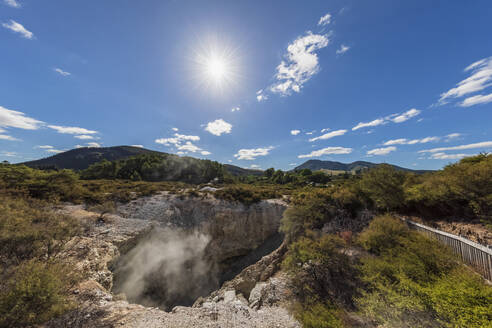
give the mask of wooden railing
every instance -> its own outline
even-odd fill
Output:
[[[492,281],[492,250],[480,244],[474,242],[465,238],[448,233],[402,218],[409,226],[423,233],[431,238],[437,239],[442,243],[446,245],[461,258],[463,262],[471,266],[487,280]]]

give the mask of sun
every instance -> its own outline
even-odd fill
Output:
[[[190,52],[191,56],[191,63],[190,67],[192,71],[191,77],[195,80],[197,87],[207,92],[215,94],[231,94],[237,87],[242,79],[241,58],[239,48],[232,47],[225,40],[221,40],[217,37],[212,38],[207,38],[196,44],[194,49]]]
[[[208,77],[210,79],[216,82],[217,83],[221,82],[223,79],[227,79],[228,78],[229,70],[227,63],[224,59],[217,57],[214,57],[210,58],[206,61],[204,69],[205,69],[205,73]]]

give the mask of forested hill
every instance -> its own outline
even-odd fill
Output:
[[[309,169],[313,171],[323,170],[340,171],[352,172],[371,168],[380,164],[364,161],[357,161],[350,163],[344,163],[333,161],[313,160],[309,160],[304,163],[296,167],[293,171],[298,171],[304,169]],[[403,171],[422,173],[429,172],[424,170],[414,170],[393,165],[389,164],[394,168],[398,170]]]
[[[74,149],[45,158],[37,160],[19,163],[32,168],[43,169],[71,169],[77,171],[87,170],[91,165],[105,161],[113,162],[118,161],[122,161],[138,155],[158,155],[164,158],[174,158],[173,165],[178,165],[189,166],[190,163],[197,163],[202,160],[189,157],[181,157],[181,161],[179,156],[138,147],[128,146],[116,146],[112,147],[99,147],[101,148],[87,147]],[[251,175],[258,176],[263,174],[263,171],[257,170],[247,169],[228,164],[223,164],[224,169],[234,176],[246,176]],[[123,164],[123,161],[118,164]]]
[[[86,169],[91,165],[99,162],[103,160],[114,161],[128,158],[134,156],[144,154],[165,154],[165,153],[132,146],[116,146],[114,147],[102,147],[98,148],[88,147],[74,149],[64,152],[45,158],[37,160],[21,163],[22,164],[32,168],[45,169],[71,169],[76,171]]]

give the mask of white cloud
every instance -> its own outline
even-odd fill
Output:
[[[397,148],[393,146],[389,146],[391,147],[378,148],[367,151],[367,155],[386,155],[393,151],[396,151],[397,149]]]
[[[206,156],[211,154],[211,152],[207,151],[203,151],[199,152],[202,153],[200,154]]]
[[[268,96],[264,93],[263,89],[256,91],[256,97],[258,102],[260,102],[264,101],[268,99]]]
[[[475,149],[479,148],[488,149],[492,148],[492,141],[486,141],[484,142],[475,143],[471,144],[463,145],[448,147],[444,147],[429,149],[419,151],[419,153],[427,153],[425,152],[434,153],[441,152],[451,150],[460,150],[471,149]]]
[[[331,14],[327,13],[327,14],[321,17],[318,22],[318,26],[324,26],[330,24],[331,20]]]
[[[23,113],[18,111],[10,110],[4,107],[0,106],[0,127],[6,128],[10,127],[23,129],[30,130],[35,130],[40,128],[44,123],[44,122],[28,117]]]
[[[36,148],[43,149],[54,149],[54,147],[50,145],[39,145],[41,146],[37,146]]]
[[[430,159],[441,159],[439,160],[448,159],[460,159],[464,157],[473,156],[472,154],[448,154],[440,152],[439,153],[435,153],[430,156]]]
[[[392,121],[395,123],[401,123],[406,121],[413,117],[414,117],[420,114],[421,112],[420,110],[413,108],[409,110],[390,119]]]
[[[260,166],[256,164],[252,164],[251,163],[250,168],[255,169],[260,169]]]
[[[353,131],[357,130],[361,128],[379,126],[377,125],[385,124],[387,123],[385,119],[381,118],[368,122],[365,123],[363,122],[358,123],[355,127],[352,128]]]
[[[94,136],[88,135],[77,135],[75,136],[74,137],[81,140],[89,140],[94,139]]]
[[[24,38],[31,39],[34,37],[33,33],[25,28],[23,25],[11,19],[9,23],[2,23],[2,26],[16,33],[17,33],[21,34]]]
[[[247,149],[241,149],[233,156],[239,160],[255,160],[257,156],[258,157],[261,156],[265,156],[269,154],[270,150],[274,149],[273,145],[265,148]]]
[[[391,145],[406,144],[407,144],[408,140],[404,138],[399,138],[401,139],[395,139],[386,141],[383,145],[387,146]]]
[[[135,145],[131,145],[132,147],[143,148],[145,147],[142,145],[137,144]]]
[[[349,50],[350,48],[351,47],[342,44],[339,49],[336,50],[336,54],[343,54]]]
[[[0,155],[8,157],[19,157],[17,153],[15,152],[2,151],[0,154]]]
[[[235,112],[240,110],[240,108],[238,105],[237,107],[233,107],[231,110],[231,112]]]
[[[313,142],[319,140],[324,140],[343,135],[348,131],[344,129],[341,130],[336,130],[325,134],[314,138],[309,139],[310,142]]]
[[[289,166],[295,166],[298,164],[296,163],[289,163]]]
[[[14,0],[4,0],[3,2],[7,5],[14,8],[20,8],[21,6],[21,5],[18,1]]]
[[[394,123],[401,123],[406,121],[420,114],[421,112],[420,110],[413,108],[403,113],[397,113],[389,115],[383,118],[379,118],[369,122],[361,122],[352,128],[353,131],[357,130],[361,128],[378,126],[389,123],[390,121]]]
[[[59,74],[63,76],[67,76],[71,75],[71,73],[63,70],[60,68],[54,68],[53,70]]]
[[[50,153],[54,153],[56,154],[64,152],[63,150],[51,149],[46,149],[45,151]]]
[[[9,135],[1,134],[0,135],[0,140],[15,141],[20,141],[20,139],[18,139]]]
[[[176,132],[179,130],[178,128],[174,127],[171,129]]]
[[[166,146],[170,146],[174,145],[178,151],[177,154],[181,155],[187,152],[193,152],[202,151],[202,149],[191,142],[194,141],[200,141],[200,136],[186,135],[175,133],[174,137],[168,138],[164,138],[156,139],[155,142]]]
[[[325,155],[336,154],[350,154],[353,150],[352,148],[336,147],[327,147],[319,150],[313,151],[311,153],[303,155],[298,155],[298,158],[303,158],[320,157]]]
[[[298,38],[292,43],[288,45],[285,57],[277,67],[277,71],[276,76],[277,82],[270,87],[270,91],[274,93],[278,93],[285,96],[291,94],[292,91],[299,92],[305,82],[306,82],[319,71],[318,57],[316,51],[327,46],[329,42],[328,35],[313,34],[312,32],[307,32],[307,34]]]
[[[232,125],[226,122],[222,119],[218,119],[216,120],[208,123],[205,129],[207,131],[214,135],[219,136],[223,134],[227,134],[231,132],[232,126]]]
[[[88,145],[86,146],[96,148],[102,147],[101,146],[99,143],[95,142],[90,142],[86,144]]]
[[[321,130],[321,134],[322,133],[326,132],[330,130],[330,128],[325,128]]]
[[[431,137],[427,137],[420,139],[413,139],[411,140],[403,138],[399,139],[390,140],[386,141],[383,145],[387,146],[391,145],[395,145],[399,144],[403,145],[405,144],[409,145],[418,144],[422,144],[431,142],[435,142],[441,140],[441,137],[438,137],[435,136]]]
[[[295,136],[296,135],[297,135],[302,131],[298,130],[292,130],[291,129],[290,134]]]
[[[480,91],[492,86],[492,57],[488,57],[480,60],[468,66],[464,71],[466,72],[470,72],[471,75],[467,78],[459,82],[455,87],[440,95],[439,104],[447,104],[451,99],[458,98]],[[466,107],[481,103],[487,102],[491,101],[489,96],[477,95],[479,96],[470,97],[464,100],[460,105]]]
[[[479,104],[485,104],[491,102],[492,102],[492,92],[491,94],[485,95],[477,95],[464,99],[459,105],[462,107],[468,107]]]
[[[462,134],[458,133],[450,133],[452,134],[448,134],[446,137],[445,141],[450,141],[450,140],[458,138],[462,136]]]
[[[97,131],[85,129],[86,128],[74,127],[62,126],[52,125],[48,125],[48,127],[52,129],[57,131],[58,133],[65,134],[70,134],[83,135],[94,134],[98,133]]]

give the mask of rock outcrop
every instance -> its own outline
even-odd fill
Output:
[[[108,216],[104,223],[98,222],[97,214],[84,210],[83,206],[66,206],[61,211],[78,218],[89,226],[84,235],[76,237],[69,242],[60,257],[86,275],[87,279],[74,290],[74,299],[78,304],[76,309],[46,324],[47,327],[246,327],[300,327],[299,323],[291,316],[283,305],[289,296],[288,279],[277,271],[285,250],[284,245],[268,256],[261,257],[279,246],[278,229],[286,204],[279,200],[268,200],[248,206],[216,199],[208,193],[198,197],[163,194],[138,199],[124,205],[118,206],[116,214]],[[239,269],[246,268],[232,280],[225,283],[221,289],[204,298],[200,298],[193,307],[177,306],[169,313],[158,308],[129,303],[124,295],[110,293],[113,286],[113,268],[118,259],[146,239],[157,227],[192,231],[209,236],[210,241],[207,247],[207,256],[216,261],[223,270],[234,262],[240,264]]]

